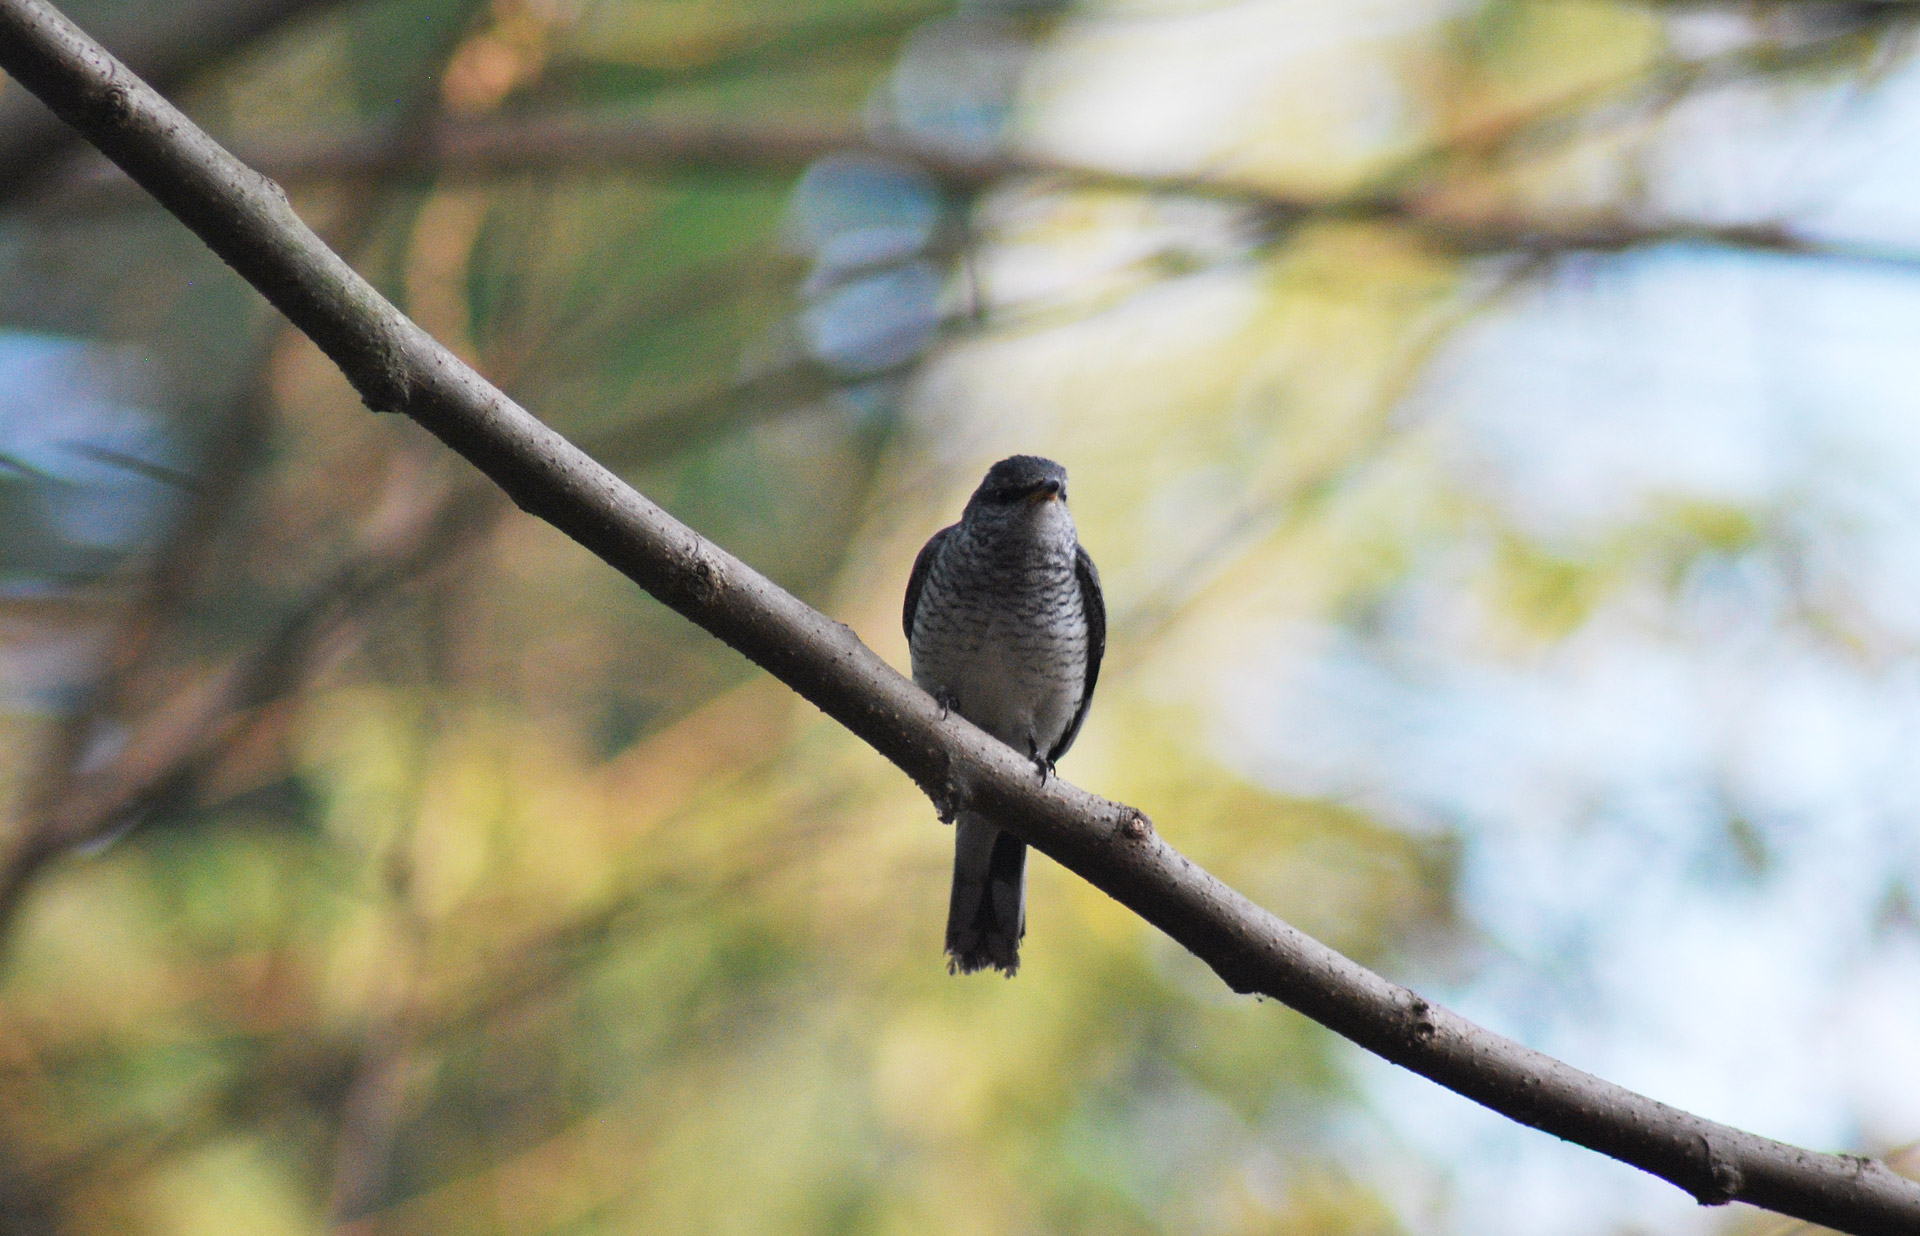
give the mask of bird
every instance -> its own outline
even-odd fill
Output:
[[[1044,782],[1076,739],[1089,710],[1105,650],[1106,614],[1099,576],[1067,509],[1067,470],[1053,459],[1019,454],[994,463],[967,502],[959,521],[933,534],[914,560],[902,612],[914,681],[940,703],[1030,759]],[[961,809],[956,816],[955,856],[945,944],[950,973],[969,974],[991,967],[1010,977],[1017,971],[1025,924],[1026,843],[977,813]]]

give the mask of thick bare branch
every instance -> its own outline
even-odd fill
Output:
[[[1739,1199],[1862,1236],[1920,1232],[1920,1187],[1870,1159],[1814,1153],[1705,1120],[1607,1082],[1491,1032],[1367,970],[1260,909],[1165,844],[1142,814],[1054,779],[1038,780],[1026,759],[940,707],[839,624],[808,607],[668,515],[511,401],[395,309],[305,228],[276,186],[241,164],[42,0],[0,0],[0,65],[23,81],[194,230],[339,363],[371,408],[409,414],[486,473],[523,508],[553,523],[667,604],[760,664],[906,771],[945,812],[964,806],[990,815],[1172,936],[1211,966],[1235,991],[1273,996],[1376,1053],[1528,1125],[1601,1151],[1673,1182],[1709,1205]]]

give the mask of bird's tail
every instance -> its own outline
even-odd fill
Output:
[[[1011,977],[1019,966],[1018,948],[1025,931],[1024,917],[1026,844],[977,815],[962,812],[956,823],[956,851],[946,941],[950,972],[971,973],[993,966]]]

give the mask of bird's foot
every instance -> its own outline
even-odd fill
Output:
[[[1054,761],[1041,752],[1030,742],[1029,757],[1035,768],[1043,784],[1056,773]]]
[[[941,721],[949,718],[957,705],[957,700],[953,692],[945,686],[934,687],[931,694],[940,707]]]

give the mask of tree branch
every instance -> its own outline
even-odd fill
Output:
[[[1676,1183],[1707,1205],[1741,1200],[1863,1236],[1910,1236],[1920,1229],[1920,1187],[1870,1159],[1814,1153],[1705,1120],[1590,1075],[1482,1028],[1367,970],[1267,913],[1172,849],[1141,813],[1054,779],[1037,780],[1027,759],[940,707],[838,623],[816,612],[658,508],[502,394],[399,312],[313,235],[276,186],[243,165],[42,0],[0,0],[0,66],[16,76],[194,230],[337,362],[372,409],[407,413],[490,476],[524,509],[551,522],[676,610],[760,664],[906,771],[946,813],[963,807],[986,814],[1125,904],[1203,959],[1237,992],[1270,995],[1365,1047],[1521,1122],[1590,1147]]]

